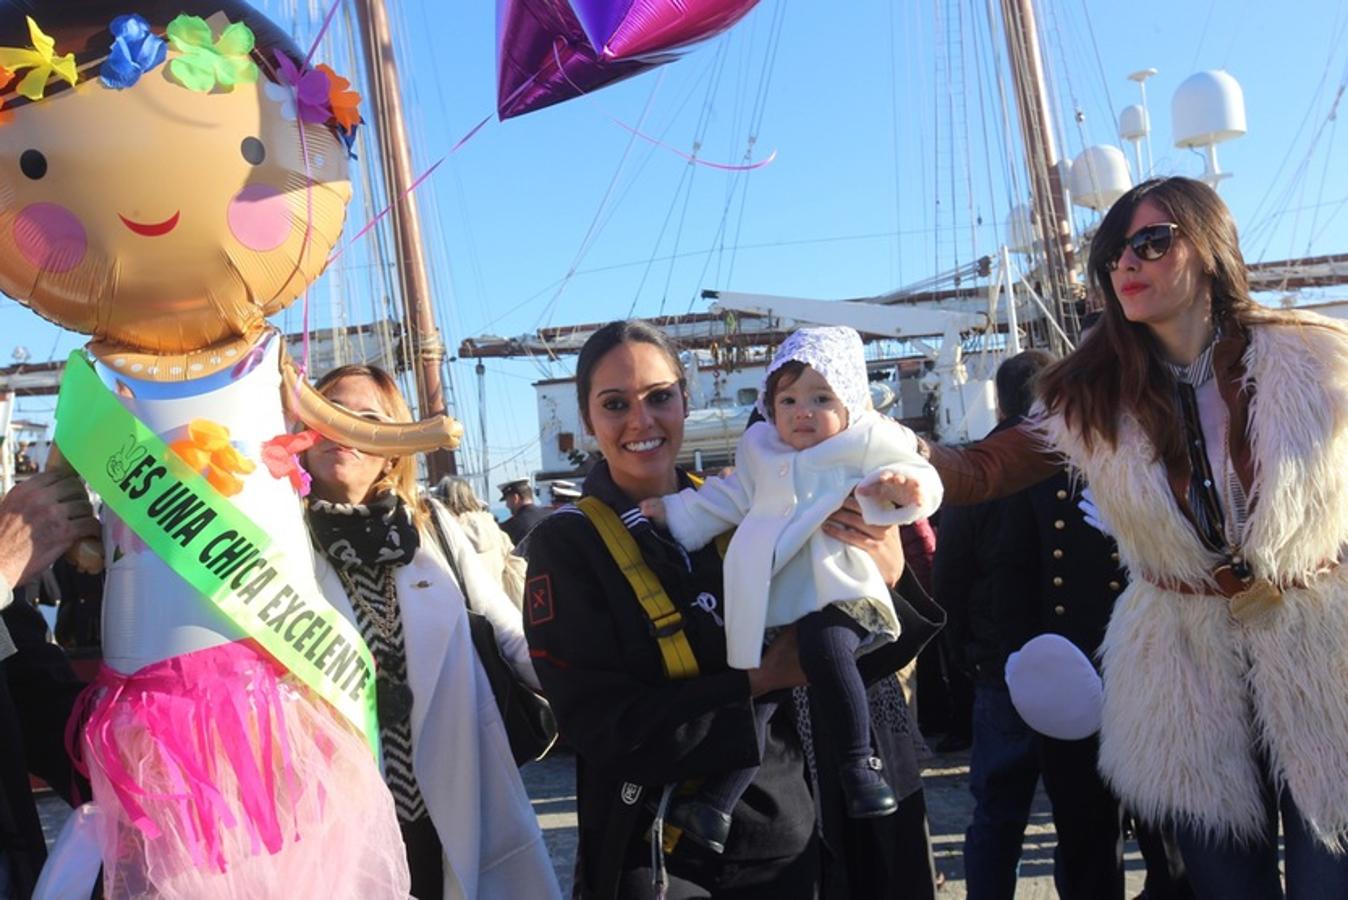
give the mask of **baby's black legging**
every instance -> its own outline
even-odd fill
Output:
[[[816,718],[823,728],[815,732],[817,740],[833,741],[843,765],[859,764],[871,756],[870,722],[865,686],[856,665],[856,651],[868,633],[859,623],[833,604],[800,619],[796,624],[801,664],[812,688],[811,698]],[[755,777],[758,767],[748,767],[709,779],[699,792],[701,800],[728,815]],[[768,722],[778,707],[776,701],[760,699],[754,702],[760,756],[764,748]]]

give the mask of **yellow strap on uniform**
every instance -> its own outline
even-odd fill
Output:
[[[667,678],[682,679],[695,677],[700,670],[684,630],[683,617],[643,558],[634,539],[613,510],[594,496],[586,496],[577,501],[577,505],[596,528],[608,550],[632,588],[648,618],[659,647]]]

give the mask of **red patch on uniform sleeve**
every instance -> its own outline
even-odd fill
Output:
[[[554,617],[554,606],[550,578],[547,573],[530,578],[526,584],[525,596],[529,621],[531,625],[537,626],[551,621]]]

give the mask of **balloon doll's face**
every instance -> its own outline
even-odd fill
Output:
[[[12,121],[0,128],[0,288],[61,325],[128,348],[157,353],[186,353],[257,331],[265,317],[289,305],[320,272],[341,231],[350,191],[345,150],[327,127],[304,125],[303,142],[287,89],[270,84],[264,76],[226,92],[198,93],[175,83],[162,65],[125,90],[106,88],[92,71],[76,87],[14,109]]]

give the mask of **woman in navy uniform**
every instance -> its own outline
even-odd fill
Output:
[[[816,838],[816,808],[791,701],[771,721],[760,761],[751,698],[803,684],[792,631],[786,630],[765,652],[761,668],[745,671],[726,668],[722,608],[722,560],[714,545],[689,554],[640,515],[637,503],[693,484],[674,464],[682,442],[686,402],[684,372],[666,337],[643,322],[614,322],[595,333],[583,348],[577,367],[577,390],[583,417],[605,457],[585,481],[581,506],[567,506],[539,525],[531,537],[524,617],[535,668],[558,719],[561,733],[576,750],[579,827],[577,886],[582,898],[654,897],[656,877],[668,877],[668,898],[813,898],[823,879],[836,886],[824,896],[895,896],[897,875],[928,878],[931,871],[894,873],[894,858],[902,855],[884,843],[906,823],[924,841],[921,790],[881,830],[831,829],[832,769],[820,764],[825,853]],[[735,810],[729,840],[722,856],[680,840],[663,859],[651,840],[651,825],[667,787],[757,763],[760,773]],[[633,542],[641,562],[663,589],[677,615],[655,624],[583,506],[596,500],[616,514],[613,526]],[[832,535],[869,551],[892,585],[904,569],[896,530],[867,527],[853,509],[843,508],[826,527]],[[905,639],[865,658],[871,680],[893,672],[917,651],[912,642],[934,629],[906,603]],[[672,673],[661,641],[680,633],[696,669]],[[918,607],[935,619],[941,615],[922,596]],[[840,863],[821,872],[831,858]]]

